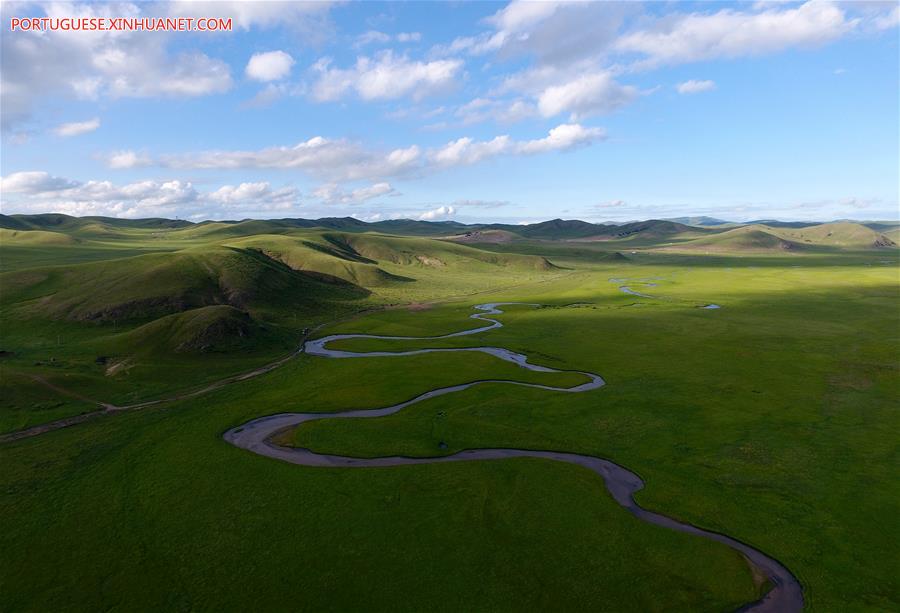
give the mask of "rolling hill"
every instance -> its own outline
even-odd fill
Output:
[[[764,226],[743,226],[711,235],[670,246],[661,247],[660,250],[685,251],[699,251],[713,253],[776,253],[795,252],[803,247],[800,244],[783,238],[775,234],[768,228]]]
[[[251,310],[293,306],[297,308],[319,309],[328,301],[364,297],[368,291],[344,282],[338,286],[295,270],[252,249],[215,247],[182,251],[172,254],[155,254],[70,266],[61,266],[8,273],[0,276],[4,289],[3,305],[13,304],[22,315],[90,322],[135,321],[147,320],[200,307],[221,304]]]
[[[812,243],[818,245],[862,249],[896,246],[894,242],[884,234],[861,224],[850,222],[836,222],[830,223],[813,225],[800,228],[780,228],[778,234],[786,239],[801,243]]]
[[[116,335],[110,339],[110,347],[120,353],[199,353],[233,351],[251,348],[263,340],[264,336],[271,334],[264,326],[253,320],[249,314],[229,305],[215,305],[196,308],[162,317],[129,331]]]

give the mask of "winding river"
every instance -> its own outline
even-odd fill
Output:
[[[741,553],[752,567],[769,579],[773,587],[759,600],[742,607],[740,611],[781,612],[801,611],[803,607],[802,587],[794,575],[780,562],[760,551],[727,535],[703,529],[642,508],[635,501],[633,495],[644,487],[644,482],[634,473],[611,461],[595,456],[553,451],[493,448],[464,450],[450,455],[420,458],[397,456],[358,458],[317,453],[308,449],[284,447],[271,442],[276,434],[306,422],[325,419],[366,418],[387,416],[427,399],[464,390],[485,383],[502,383],[566,393],[580,393],[600,388],[606,383],[598,374],[582,372],[589,380],[581,385],[565,388],[503,380],[485,380],[434,389],[404,402],[387,407],[328,413],[283,413],[255,419],[225,432],[223,438],[233,445],[264,456],[303,466],[364,468],[471,461],[497,460],[527,457],[570,463],[587,468],[602,477],[609,492],[615,501],[638,518],[649,523],[722,543]],[[475,306],[476,313],[469,317],[485,322],[485,326],[439,336],[423,337],[383,336],[360,334],[341,334],[328,336],[305,342],[303,349],[307,354],[331,358],[355,358],[416,355],[424,353],[472,351],[487,353],[529,370],[541,372],[566,372],[529,363],[527,356],[496,347],[446,348],[391,352],[356,352],[327,349],[327,345],[333,341],[357,338],[396,340],[420,340],[448,338],[475,334],[503,326],[501,322],[489,316],[502,314],[501,306],[520,303],[489,303]]]

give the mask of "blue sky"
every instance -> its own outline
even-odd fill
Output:
[[[898,2],[651,3],[459,2],[359,3],[204,2],[2,4],[2,209],[4,213],[53,211],[79,215],[213,219],[344,216],[373,220],[395,217],[520,222],[562,217],[598,221],[705,215],[729,219],[894,219],[898,217],[900,110]],[[232,33],[11,32],[10,17],[222,16],[234,19]]]

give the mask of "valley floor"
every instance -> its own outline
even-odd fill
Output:
[[[552,269],[535,260],[505,259],[506,274],[489,274],[491,261],[469,262],[462,246],[440,254],[450,271],[403,260],[379,242],[379,269],[396,277],[422,272],[421,284],[394,280],[365,296],[345,286],[305,285],[317,301],[341,300],[339,309],[311,310],[294,323],[288,305],[248,296],[250,322],[229,307],[202,315],[255,341],[217,353],[176,353],[166,365],[153,362],[193,338],[196,320],[152,321],[117,331],[110,320],[87,332],[69,320],[33,319],[3,338],[14,355],[2,359],[5,431],[93,409],[92,404],[33,383],[35,373],[86,398],[115,403],[159,398],[254,368],[295,351],[304,328],[311,338],[350,333],[410,337],[406,339],[348,338],[331,341],[328,349],[351,352],[397,352],[489,346],[521,354],[547,371],[529,371],[489,353],[449,351],[343,360],[301,353],[267,373],[190,397],[98,417],[83,423],[0,445],[0,609],[5,611],[210,609],[369,610],[734,610],[772,588],[733,548],[642,522],[614,501],[594,471],[537,457],[342,470],[291,465],[232,446],[222,435],[256,418],[279,413],[327,413],[397,405],[433,389],[492,379],[568,388],[586,382],[577,372],[600,373],[607,384],[575,395],[497,382],[427,398],[401,411],[376,418],[313,420],[278,434],[278,444],[354,458],[452,456],[475,448],[547,450],[609,459],[637,474],[646,486],[633,496],[641,507],[738,540],[776,559],[798,578],[809,611],[900,609],[897,563],[898,453],[898,264],[895,252],[791,256],[739,256],[642,252],[615,262],[574,246],[548,256]],[[251,270],[273,288],[294,273],[248,252],[217,251],[202,260],[215,271]],[[35,302],[27,272],[10,272],[24,287],[2,306],[6,320],[24,311],[53,315],[66,287],[53,285],[53,298]],[[159,342],[117,373],[93,362],[98,351],[129,357],[123,336],[152,324],[144,338]],[[485,325],[469,318],[474,305],[492,302],[527,302],[541,306],[509,306],[494,317],[504,325],[470,335],[422,339]],[[79,301],[85,313],[103,310]],[[379,308],[413,302],[414,308]]]

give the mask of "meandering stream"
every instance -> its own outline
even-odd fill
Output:
[[[722,543],[741,553],[753,567],[769,579],[773,586],[764,597],[743,607],[741,611],[780,612],[802,611],[803,605],[802,587],[794,575],[778,561],[753,547],[724,534],[706,530],[642,508],[635,501],[632,495],[644,487],[644,482],[633,472],[609,460],[588,455],[554,451],[492,448],[467,450],[448,455],[422,458],[396,456],[361,458],[316,453],[308,449],[283,447],[271,441],[280,432],[314,420],[381,417],[393,414],[407,407],[427,399],[464,390],[485,383],[501,383],[568,393],[580,393],[597,389],[606,384],[601,376],[594,373],[576,371],[588,377],[587,383],[568,388],[501,380],[483,380],[430,390],[410,400],[387,407],[328,413],[283,413],[255,419],[225,432],[223,438],[233,445],[264,456],[303,466],[365,468],[468,461],[498,460],[524,457],[539,458],[579,465],[601,476],[614,500],[639,519],[660,526]],[[487,353],[529,370],[541,372],[568,372],[529,363],[527,356],[497,347],[448,348],[390,352],[386,351],[358,352],[327,349],[327,345],[333,341],[356,338],[395,340],[423,340],[449,338],[475,334],[503,326],[501,322],[488,316],[501,314],[500,306],[525,303],[490,303],[475,306],[477,312],[469,317],[485,322],[485,326],[439,336],[427,337],[384,336],[360,334],[339,334],[308,341],[303,346],[307,354],[331,358],[356,358],[415,355],[424,353],[472,351]]]

